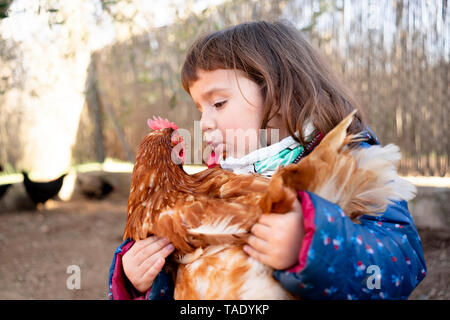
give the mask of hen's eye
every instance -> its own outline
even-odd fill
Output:
[[[221,101],[213,104],[213,105],[216,109],[220,109],[222,107],[226,104],[227,100],[223,100],[225,101]]]

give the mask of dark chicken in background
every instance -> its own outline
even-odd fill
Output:
[[[11,187],[11,184],[2,184],[4,185],[0,185],[0,200],[6,192],[9,187]]]
[[[68,173],[63,174],[58,178],[54,180],[46,182],[35,182],[31,180],[26,172],[22,171],[24,178],[23,182],[27,193],[36,205],[43,204],[48,200],[52,198],[57,195],[61,188],[63,183],[64,178]]]
[[[113,184],[104,177],[94,176],[78,176],[77,183],[78,187],[83,195],[88,199],[101,200],[108,196],[110,194],[117,189]]]
[[[7,190],[12,184],[3,184],[1,185],[0,186],[0,200],[6,192]],[[0,172],[4,171],[3,170],[3,166],[1,164],[0,166]]]

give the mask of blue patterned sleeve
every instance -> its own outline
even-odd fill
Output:
[[[314,193],[302,192],[302,207],[310,221],[305,238],[310,237],[307,246],[303,245],[299,258],[299,265],[284,271],[275,271],[274,275],[286,289],[306,299],[406,299],[426,274],[426,268],[420,239],[418,233],[408,209],[407,203],[403,201],[390,205],[384,213],[378,216],[361,216],[361,224],[354,223],[347,217],[339,206],[324,199]]]

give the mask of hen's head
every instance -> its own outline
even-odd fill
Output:
[[[129,199],[128,200],[128,215],[127,224],[124,231],[124,239],[129,238],[136,240],[143,239],[153,233],[152,225],[155,220],[155,214],[159,212],[165,206],[174,201],[170,197],[171,193],[180,182],[184,172],[182,166],[184,162],[184,147],[183,140],[175,124],[163,119],[154,117],[148,120],[148,125],[153,131],[146,136],[141,143],[138,149],[135,164],[133,169]]]
[[[148,126],[154,131],[147,136],[146,139],[151,140],[151,144],[155,146],[161,146],[165,147],[170,150],[171,160],[176,164],[184,164],[185,160],[185,149],[184,142],[182,137],[178,131],[178,126],[174,123],[162,118],[153,116],[153,119],[148,119],[147,122]],[[164,155],[160,153],[156,156],[162,157]]]

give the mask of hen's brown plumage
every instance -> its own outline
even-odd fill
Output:
[[[218,220],[233,213],[231,222],[238,220],[246,220],[248,224],[252,224],[251,217],[257,219],[261,211],[256,205],[258,200],[266,189],[268,184],[267,179],[256,175],[248,176],[239,176],[229,171],[218,168],[208,169],[193,175],[187,174],[180,164],[175,164],[172,158],[171,136],[174,130],[170,128],[154,131],[146,136],[140,146],[133,171],[128,206],[128,218],[123,237],[138,240],[143,239],[153,234],[170,239],[181,253],[193,252],[201,243],[204,236],[191,233],[187,231]],[[231,181],[233,186],[239,185],[245,187],[245,191],[235,192],[229,192],[227,187]]]
[[[251,228],[261,215],[268,212],[285,213],[290,211],[298,190],[311,191],[330,201],[337,203],[352,220],[357,222],[359,215],[382,212],[390,201],[412,198],[415,191],[414,187],[398,177],[395,166],[400,157],[397,146],[389,145],[383,148],[379,146],[354,150],[347,148],[348,143],[359,140],[358,136],[347,136],[346,131],[352,120],[353,112],[328,134],[312,153],[299,162],[279,169],[271,179],[256,175],[240,175],[218,168],[208,169],[193,175],[186,174],[181,165],[172,161],[173,127],[154,131],[145,137],[138,150],[138,154],[133,172],[128,207],[128,217],[123,238],[143,239],[153,234],[169,239],[177,249],[175,254],[178,267],[175,284],[175,299],[288,299],[293,297],[272,278],[272,269],[243,254],[242,247]]]

